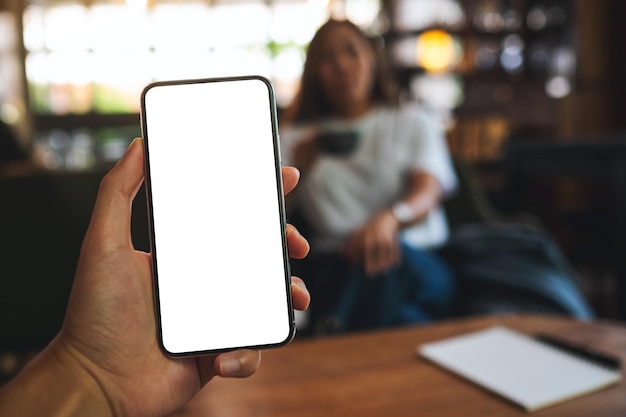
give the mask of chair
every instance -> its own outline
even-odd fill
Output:
[[[0,177],[0,242],[0,340],[0,350],[36,350],[46,345],[61,327],[74,275],[82,241],[88,225],[100,182],[106,171],[99,170],[87,172],[43,172],[22,176]],[[133,238],[137,247],[146,250],[148,246],[146,208],[144,193],[140,190],[133,212]]]
[[[457,291],[455,314],[459,316],[510,313],[531,313],[565,315],[582,319],[590,319],[595,315],[580,290],[579,278],[553,237],[543,229],[540,223],[531,213],[502,214],[495,209],[480,186],[470,166],[461,160],[455,160],[454,164],[459,182],[458,193],[444,203],[451,230],[450,240],[438,252],[447,262],[455,276]]]

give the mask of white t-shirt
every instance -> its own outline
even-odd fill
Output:
[[[294,165],[292,151],[298,142],[324,130],[348,130],[358,132],[359,137],[356,148],[347,156],[342,157],[320,154],[313,164],[297,189],[297,198],[304,213],[314,229],[311,245],[313,250],[337,250],[351,234],[377,213],[391,206],[401,198],[406,176],[410,171],[427,172],[438,180],[446,195],[456,189],[457,181],[442,130],[435,120],[415,106],[411,105],[398,108],[377,108],[355,121],[330,120],[315,126],[295,126],[281,130],[281,144],[284,165]],[[442,209],[438,206],[428,214],[424,221],[401,231],[401,238],[411,246],[419,248],[433,247],[442,244],[448,238],[448,225]]]

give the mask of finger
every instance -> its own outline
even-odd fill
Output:
[[[378,240],[374,238],[368,243],[368,263],[367,267],[368,275],[372,277],[385,271],[389,268],[391,256],[388,242]]]
[[[289,166],[282,167],[283,186],[283,190],[285,195],[289,194],[296,186],[299,180],[300,176],[300,172],[297,168]]]
[[[401,254],[399,241],[395,238],[392,242],[391,251],[391,263],[390,267],[395,266],[399,264],[401,260]]]
[[[301,278],[293,276],[291,279],[292,280],[291,287],[292,296],[294,308],[302,311],[307,309],[309,305],[311,299],[310,294],[304,282]]]
[[[392,239],[388,237],[384,237],[382,241],[379,242],[379,247],[378,249],[380,253],[377,271],[379,274],[391,268],[393,263],[394,253],[394,243]]]
[[[400,261],[400,250],[397,239],[390,237],[381,243],[379,247],[380,254],[378,264],[376,268],[376,273],[379,274],[387,271],[397,265]]]
[[[377,250],[378,254],[377,258],[377,262],[374,273],[379,274],[384,272],[390,269],[394,266],[397,261],[397,244],[395,239],[391,237],[387,237],[377,243]]]
[[[260,351],[243,349],[221,354],[215,358],[214,367],[215,373],[221,377],[238,378],[245,378],[255,373],[259,368],[261,357]]]
[[[111,244],[116,246],[132,244],[130,233],[132,203],[143,181],[144,176],[143,143],[142,138],[136,138],[131,144],[122,158],[105,176],[101,182],[95,204],[86,240],[95,239],[97,242]]]
[[[366,276],[372,278],[379,273],[380,268],[378,255],[373,251],[369,251],[365,257],[365,264]]]
[[[300,259],[305,258],[311,248],[308,242],[299,232],[293,225],[287,223],[286,235],[289,255],[291,258]]]
[[[376,244],[376,243],[369,234],[366,234],[364,244],[364,258],[366,275],[369,277],[373,277],[377,273],[379,266],[380,248]]]

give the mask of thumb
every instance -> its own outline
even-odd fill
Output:
[[[300,172],[297,168],[289,166],[283,166],[282,169],[283,189],[284,195],[289,194],[296,186],[299,180],[300,176]]]
[[[85,240],[86,244],[93,243],[107,246],[111,249],[115,249],[129,245],[132,247],[132,241],[130,232],[132,203],[143,181],[144,175],[143,142],[142,138],[136,138],[130,145],[122,158],[105,176],[101,181],[92,216]]]

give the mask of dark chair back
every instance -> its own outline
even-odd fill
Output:
[[[82,241],[88,225],[100,182],[105,172],[101,171],[37,173],[31,175],[0,178],[0,276],[0,349],[9,350],[37,349],[46,345],[61,327],[74,275]],[[144,193],[141,189],[133,211],[133,238],[137,248],[148,250],[147,225]]]

